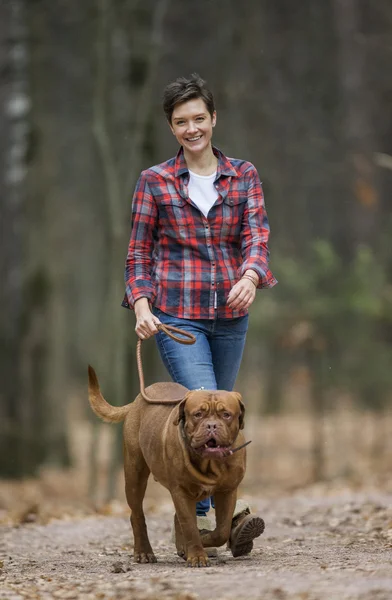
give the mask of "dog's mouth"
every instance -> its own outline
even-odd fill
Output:
[[[205,442],[199,446],[194,448],[197,453],[202,456],[221,457],[227,456],[228,451],[231,449],[231,445],[223,445],[219,444],[215,437],[211,437]]]
[[[209,448],[215,448],[219,447],[215,438],[211,438],[206,442],[205,446]]]

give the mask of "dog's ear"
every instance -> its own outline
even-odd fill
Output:
[[[236,392],[235,394],[240,406],[240,412],[239,421],[240,429],[244,429],[244,423],[245,407],[244,403],[243,403],[241,394],[240,394]]]
[[[174,425],[178,426],[181,421],[185,421],[185,405],[188,395],[187,393],[184,398],[177,407],[177,411],[176,416],[173,422]]]

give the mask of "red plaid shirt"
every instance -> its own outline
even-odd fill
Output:
[[[214,185],[220,195],[206,218],[188,196],[189,173],[181,147],[176,157],[142,172],[137,183],[132,206],[132,226],[125,271],[126,294],[122,306],[133,308],[135,301],[143,297],[164,312],[180,318],[195,319],[233,318],[246,314],[247,310],[231,310],[226,303],[229,291],[247,269],[252,269],[258,273],[260,279],[259,288],[269,288],[278,283],[268,267],[269,252],[268,247],[269,228],[261,184],[255,167],[249,162],[225,157],[218,149],[213,150],[218,159],[217,174]]]

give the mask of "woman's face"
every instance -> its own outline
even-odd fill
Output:
[[[200,153],[210,146],[210,142],[212,137],[212,129],[215,125],[216,121],[216,112],[211,116],[203,99],[197,98],[182,103],[175,106],[173,113],[170,127],[178,142],[187,152]]]

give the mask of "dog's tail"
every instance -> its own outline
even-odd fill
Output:
[[[127,414],[131,405],[129,404],[118,407],[113,406],[105,400],[101,393],[97,376],[94,369],[89,364],[88,369],[88,380],[89,402],[94,413],[103,420],[107,422],[116,423],[123,421]]]

